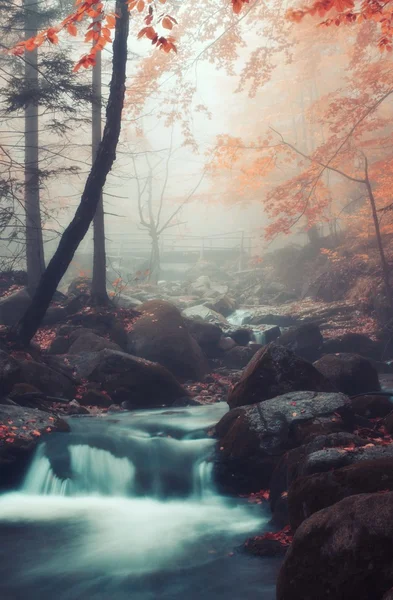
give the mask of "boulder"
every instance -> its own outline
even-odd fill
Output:
[[[291,350],[299,356],[308,360],[314,360],[318,355],[323,342],[323,338],[318,325],[314,323],[306,323],[296,327],[292,328],[285,332],[277,339],[277,343]]]
[[[338,337],[329,339],[323,342],[322,350],[324,354],[347,353],[351,353],[376,360],[380,360],[381,356],[381,345],[363,334],[353,333],[348,333]]]
[[[53,325],[66,320],[68,314],[65,308],[60,306],[53,306],[48,308],[42,321],[42,325]]]
[[[68,337],[64,336],[57,336],[51,343],[47,351],[49,355],[50,354],[53,355],[57,355],[66,354],[70,346],[70,341]]]
[[[4,351],[0,350],[0,398],[7,394],[18,380],[20,372],[20,366],[18,362],[12,357]]]
[[[277,584],[277,600],[382,600],[384,594],[393,587],[393,522],[391,518],[393,507],[393,492],[387,492],[352,496],[314,514],[299,527],[279,573]]]
[[[16,324],[24,314],[31,302],[31,298],[26,289],[23,289],[0,298],[0,325],[12,326]]]
[[[184,380],[202,380],[208,371],[208,365],[201,349],[196,341],[190,334],[178,309],[168,302],[160,300],[153,300],[143,304],[140,309],[142,315],[133,325],[132,329],[128,335],[127,349],[130,354],[156,362],[164,366],[176,376]]]
[[[264,343],[266,344],[270,344],[268,343],[275,341],[280,337],[281,333],[280,327],[276,326],[263,330]]]
[[[41,440],[43,436],[55,432],[70,431],[67,423],[53,414],[36,409],[17,406],[0,405],[0,487],[1,491],[11,488],[15,489],[20,484],[37,445]]]
[[[230,325],[228,321],[220,314],[216,312],[204,305],[200,304],[186,309],[182,312],[183,317],[186,317],[192,319],[201,319],[210,323],[213,323],[220,327],[224,327],[225,329],[229,329]]]
[[[98,352],[105,349],[121,351],[121,347],[111,341],[99,336],[92,332],[89,331],[77,336],[75,340],[71,345],[68,350],[68,354],[79,354],[83,352]]]
[[[243,324],[258,325],[275,325],[281,327],[291,327],[296,323],[296,319],[290,315],[282,314],[262,313],[256,312],[252,312],[244,318]]]
[[[242,369],[247,366],[250,361],[253,357],[259,350],[262,346],[255,344],[248,346],[236,346],[226,352],[222,359],[223,365],[231,369]]]
[[[249,342],[251,342],[253,338],[253,334],[252,330],[243,328],[240,328],[228,334],[235,341],[237,345],[242,346],[247,346]]]
[[[115,295],[113,298],[113,303],[118,307],[126,309],[138,309],[138,308],[142,303],[139,299],[128,296],[123,294],[118,294],[120,295]]]
[[[230,337],[223,336],[221,338],[218,346],[220,350],[224,351],[222,352],[227,352],[234,348],[236,346],[236,342]]]
[[[218,296],[218,297],[212,301],[206,303],[205,305],[209,308],[225,317],[227,317],[231,314],[237,309],[238,305],[236,301],[232,298],[225,294]]]
[[[320,359],[314,363],[316,369],[332,382],[336,389],[351,396],[368,392],[372,392],[380,390],[378,374],[376,370],[367,359],[355,354],[345,354],[335,354],[325,355]]]
[[[184,318],[184,321],[188,330],[203,350],[208,353],[217,349],[222,333],[222,329],[218,326],[212,323],[207,322],[200,318],[194,319],[188,318]]]
[[[280,500],[287,497],[288,490],[293,482],[307,471],[307,457],[320,452],[327,457],[331,448],[335,449],[336,454],[344,455],[356,448],[366,446],[367,442],[358,436],[348,432],[338,432],[334,433],[317,436],[308,443],[291,450],[283,455],[274,470],[270,484],[270,507],[274,518],[276,517],[276,513],[281,511]],[[282,525],[288,524],[289,520],[288,514],[286,514],[286,521]]]
[[[235,385],[228,398],[228,403],[231,408],[257,403],[289,392],[300,391],[307,391],[328,392],[335,391],[334,385],[309,363],[297,356],[287,348],[271,343],[257,352],[246,368],[239,382]]]
[[[79,400],[79,404],[83,406],[97,406],[101,408],[109,408],[113,403],[111,397],[106,393],[99,390],[91,389],[86,391]]]
[[[293,392],[260,403],[234,409],[225,414],[216,427],[216,433],[219,439],[219,453],[216,465],[216,478],[223,488],[242,493],[253,492],[268,488],[273,471],[281,456],[290,449],[299,446],[312,437],[345,429],[351,429],[353,418],[349,398],[339,393]]]
[[[360,415],[369,419],[386,417],[393,409],[393,404],[389,398],[389,395],[375,395],[371,394],[367,395],[356,396],[350,400],[353,410],[356,414]]]
[[[91,330],[97,335],[108,338],[119,346],[124,350],[127,348],[127,334],[121,321],[116,315],[110,312],[104,312],[93,311],[91,312],[83,312],[75,314],[69,317],[67,323],[69,327],[68,336],[76,328],[83,328]],[[62,334],[63,328],[60,327],[59,334]],[[135,312],[136,317],[138,313]]]
[[[33,386],[39,390],[45,395],[57,397],[73,399],[75,394],[74,382],[63,373],[54,370],[45,364],[28,360],[20,361],[20,372],[19,381]]]
[[[288,502],[289,522],[293,532],[300,526],[302,522],[316,512],[338,502],[346,497],[364,493],[372,493],[386,490],[393,491],[393,459],[388,458],[378,460],[364,461],[336,470],[307,476],[296,479],[288,490]]]
[[[90,357],[88,379],[100,383],[102,389],[110,395],[115,403],[126,402],[128,408],[147,408],[171,405],[176,400],[189,395],[170,372],[160,365],[128,354],[111,350],[103,350],[94,357]]]
[[[92,287],[92,280],[84,276],[80,276],[71,281],[68,287],[67,294],[69,296],[78,296],[82,294],[86,294],[90,295]]]

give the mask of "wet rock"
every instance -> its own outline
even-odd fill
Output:
[[[0,298],[0,324],[8,326],[12,326],[16,324],[24,314],[31,302],[31,298],[26,289],[23,289]]]
[[[54,355],[58,355],[65,354],[67,353],[70,346],[70,341],[68,337],[64,336],[58,336],[53,340],[48,349],[48,353]]]
[[[314,363],[316,369],[332,382],[336,389],[351,396],[367,392],[371,392],[380,390],[378,374],[376,370],[367,359],[355,354],[332,354],[330,355],[325,355],[320,359]]]
[[[68,431],[69,427],[67,423],[53,414],[36,409],[16,406],[0,405],[0,489],[3,491],[12,487],[16,488],[21,481],[37,445],[41,440],[43,436],[55,432]]]
[[[229,334],[232,339],[234,340],[237,345],[242,346],[247,346],[249,342],[251,342],[253,338],[253,334],[252,330],[248,329],[241,328],[234,331]]]
[[[142,304],[141,300],[122,294],[118,295],[116,295],[113,299],[113,303],[118,307],[127,309],[132,308],[138,309],[138,307]]]
[[[326,508],[347,497],[363,493],[372,493],[386,490],[393,491],[393,459],[386,459],[367,461],[361,462],[333,471],[306,476],[295,480],[289,489],[288,496],[288,503],[289,521],[293,532],[297,529],[303,521],[319,510]]]
[[[306,323],[304,324],[290,329],[284,333],[277,339],[277,343],[288,348],[299,356],[307,360],[315,360],[318,356],[321,347],[323,342],[323,338],[318,325],[311,323]]]
[[[162,365],[175,375],[183,380],[191,379],[202,380],[208,371],[209,367],[201,349],[196,341],[190,334],[178,309],[170,303],[159,300],[155,300],[143,304],[140,309],[142,313],[141,317],[135,322],[131,331],[128,335],[127,349],[130,354],[156,362]]]
[[[146,408],[170,405],[175,401],[188,395],[184,389],[169,371],[160,365],[125,353],[108,350],[102,350],[90,362],[88,380],[100,383],[103,390],[109,394],[114,402],[120,403],[124,401],[132,407]]]
[[[216,478],[223,488],[242,493],[255,492],[269,487],[271,476],[282,455],[290,449],[301,445],[309,438],[318,435],[351,428],[353,419],[349,399],[341,393],[294,392],[270,399],[260,403],[234,409],[228,412],[216,426],[216,433],[219,439],[219,451],[216,466]]]
[[[236,346],[226,352],[222,360],[223,364],[227,367],[233,369],[241,369],[246,367],[255,354],[260,350],[260,346],[256,344],[255,345],[245,346]]]
[[[393,526],[391,516],[393,509],[393,492],[352,496],[314,514],[299,527],[280,571],[277,584],[277,600],[352,600],[380,600],[393,585]]]
[[[257,403],[290,392],[301,390],[324,392],[335,391],[334,385],[309,363],[305,361],[286,348],[272,343],[257,352],[248,365],[238,383],[233,389],[228,398],[230,408]]]
[[[243,550],[248,554],[260,557],[283,557],[287,553],[288,547],[284,545],[278,540],[273,539],[269,539],[263,536],[257,536],[250,538],[244,543]]]
[[[275,341],[280,337],[281,333],[280,327],[276,326],[275,326],[268,329],[264,330],[263,334],[264,336],[264,340],[265,344],[269,344],[271,342]]]
[[[289,327],[293,326],[296,322],[295,318],[290,315],[282,314],[265,313],[261,313],[255,312],[245,317],[243,324],[256,325],[276,325],[280,327]]]
[[[85,407],[80,405],[80,403],[75,399],[69,403],[65,409],[65,413],[70,416],[75,415],[85,415],[90,414],[88,409]]]
[[[112,398],[106,393],[98,390],[91,389],[84,393],[79,400],[79,404],[83,406],[97,406],[101,408],[107,408],[113,404]]]
[[[321,459],[324,454],[326,461],[324,471],[329,470],[330,466],[329,461],[329,450],[333,448],[336,456],[342,456],[347,454],[347,448],[351,451],[356,448],[365,447],[368,442],[358,436],[348,432],[337,432],[334,433],[317,436],[308,443],[291,450],[283,455],[279,461],[273,473],[270,484],[270,507],[274,519],[285,506],[280,503],[281,498],[286,497],[289,488],[295,479],[308,472],[307,462],[307,457],[320,452]],[[285,524],[289,523],[289,518],[286,514],[287,520]]]
[[[107,349],[121,351],[121,347],[111,341],[96,335],[92,332],[85,332],[78,336],[68,349],[68,354],[79,354],[83,352],[98,352],[102,350]]]
[[[352,408],[356,414],[363,416],[369,419],[386,417],[393,409],[393,404],[390,400],[388,395],[385,396],[381,395],[364,395],[355,397],[351,399]]]
[[[54,370],[45,364],[32,361],[25,360],[20,362],[20,382],[26,383],[35,387],[45,395],[49,396],[73,399],[75,392],[74,382],[64,374]]]

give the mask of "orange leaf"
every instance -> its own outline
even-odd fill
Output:
[[[106,23],[107,27],[112,28],[114,28],[116,24],[116,17],[113,15],[107,15],[106,18]]]
[[[41,433],[37,430],[33,430],[31,433],[32,435],[36,437],[40,437],[41,435]]]
[[[145,7],[145,3],[144,0],[138,0],[137,4],[137,8],[138,12],[142,12],[143,11]]]
[[[77,28],[74,23],[69,23],[67,26],[67,31],[70,35],[75,36],[77,35]]]
[[[165,17],[162,21],[162,26],[166,29],[172,30],[171,29],[173,28],[173,24],[171,20],[167,17]]]

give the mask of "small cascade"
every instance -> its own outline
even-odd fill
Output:
[[[231,315],[227,317],[228,322],[233,325],[239,327],[241,327],[244,323],[245,319],[251,314],[249,310],[243,309],[236,309]]]
[[[69,419],[71,432],[51,434],[39,445],[20,491],[0,496],[0,598],[30,598],[34,600],[107,600],[150,600],[155,597],[164,600],[197,600],[202,596],[210,600],[219,598],[257,597],[250,569],[254,572],[254,580],[261,579],[261,565],[240,555],[235,560],[243,566],[236,572],[233,550],[249,536],[259,533],[268,519],[259,506],[221,496],[215,487],[213,461],[216,442],[207,433],[228,410],[226,403],[211,406],[130,412],[98,418]],[[260,588],[264,600],[273,600],[274,590],[268,579]]]

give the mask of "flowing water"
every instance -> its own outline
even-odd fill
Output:
[[[223,403],[212,406],[133,412],[99,418],[85,417],[70,419],[71,433],[52,434],[39,446],[21,489],[14,493],[0,496],[0,599],[5,600],[186,600],[239,600],[273,600],[275,575],[279,563],[274,559],[259,559],[235,551],[247,536],[266,531],[269,516],[260,506],[220,496],[214,487],[211,460],[215,443],[208,431],[228,409]]]
[[[246,309],[237,309],[227,318],[228,322],[235,326],[240,327],[244,326],[246,319],[254,313]],[[265,339],[264,330],[271,328],[271,325],[260,325],[256,326],[247,324],[245,326],[253,331],[254,341],[258,344],[265,345]]]

